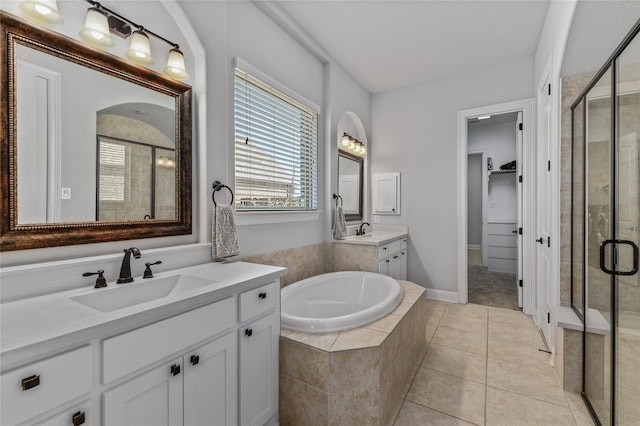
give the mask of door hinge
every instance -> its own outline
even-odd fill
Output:
[[[552,161],[548,160],[548,170],[550,173],[551,169],[551,162]]]
[[[519,180],[520,183],[524,182],[523,181],[523,177],[524,176],[520,175],[518,180]]]
[[[519,227],[518,232],[519,235],[522,235],[523,233],[523,228],[521,227]]]
[[[547,246],[550,247],[550,236],[548,236],[547,239]]]
[[[551,324],[550,323],[550,312],[548,312],[547,315],[547,323]]]
[[[523,287],[523,280],[519,280],[519,287]]]
[[[551,95],[551,85],[549,82],[548,87],[548,95]]]
[[[523,129],[523,123],[519,123],[519,130],[522,131]]]

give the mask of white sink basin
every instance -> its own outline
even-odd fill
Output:
[[[151,301],[163,298],[173,294],[184,292],[212,284],[217,281],[204,279],[193,276],[180,274],[182,275],[177,275],[123,284],[113,287],[97,290],[94,292],[70,298],[78,303],[101,312],[109,312]]]

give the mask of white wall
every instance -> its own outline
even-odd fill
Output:
[[[456,118],[459,110],[533,97],[533,60],[530,58],[485,68],[416,86],[374,95],[372,102],[372,146],[369,154],[372,159],[372,173],[398,171],[402,173],[402,215],[380,217],[382,223],[404,224],[409,226],[409,242],[408,279],[429,288],[456,292],[457,288],[456,277],[457,230],[456,205],[457,186],[456,181]]]
[[[499,170],[500,166],[516,159],[516,120],[511,122],[491,123],[479,122],[468,126],[468,151],[474,151],[487,150],[487,156],[492,158],[494,170]],[[496,174],[489,177],[487,216],[487,221],[517,221],[517,197],[516,174]],[[472,236],[469,232],[469,241]],[[468,211],[472,212],[469,206]]]
[[[468,183],[467,187],[468,193],[468,201],[467,205],[468,213],[468,245],[482,245],[482,180],[487,169],[482,164],[482,154],[468,154]]]

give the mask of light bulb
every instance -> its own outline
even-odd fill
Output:
[[[142,31],[137,30],[132,33],[129,49],[125,52],[125,56],[132,61],[139,64],[146,64],[144,65],[152,64],[154,60],[151,54],[150,48],[149,37]]]
[[[345,133],[344,133],[341,140],[341,145],[345,147],[348,146],[349,146],[350,139],[348,135]]]

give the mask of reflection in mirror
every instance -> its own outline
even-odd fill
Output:
[[[0,251],[190,234],[192,230],[191,181],[191,88],[185,84],[50,31],[39,28],[0,11],[0,75],[3,81],[0,100],[0,149],[2,153],[0,166]]]
[[[343,208],[345,215],[345,219],[348,221],[362,220],[363,190],[363,169],[364,159],[346,152],[339,150],[338,167],[338,194],[342,196],[343,202]]]

